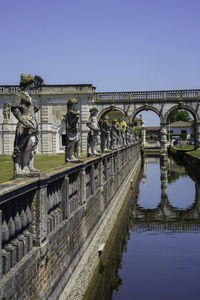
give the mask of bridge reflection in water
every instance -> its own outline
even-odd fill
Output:
[[[91,284],[86,299],[106,300],[117,299],[151,299],[155,300],[160,299],[193,299],[191,300],[199,299],[200,289],[198,281],[200,269],[200,257],[199,253],[200,243],[200,189],[199,180],[193,181],[187,174],[183,165],[177,165],[174,161],[170,160],[168,166],[160,166],[159,159],[150,157],[145,160],[141,174],[140,184],[135,189],[135,193],[130,200],[126,211],[122,217],[116,231],[116,234],[101,261],[98,273],[94,279],[95,284]],[[160,194],[159,199],[154,199],[156,193],[151,191],[157,188]],[[181,197],[185,202],[182,209],[179,206]],[[176,202],[173,198],[173,205],[171,200],[172,196],[180,200]],[[186,199],[189,194],[191,199]],[[157,179],[157,186],[154,185]]]

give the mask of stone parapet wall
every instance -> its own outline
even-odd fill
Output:
[[[0,185],[0,207],[2,214],[1,236],[2,240],[0,250],[1,257],[0,264],[1,275],[0,284],[0,299],[57,299],[71,278],[95,237],[97,232],[111,209],[121,203],[122,199],[116,203],[116,199],[127,184],[127,179],[133,171],[134,166],[140,162],[140,145],[136,143],[128,147],[107,154],[97,158],[91,158],[81,164],[71,165],[57,169],[53,172],[39,179],[33,179],[17,180]]]

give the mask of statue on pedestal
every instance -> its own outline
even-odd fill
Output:
[[[80,130],[79,125],[79,117],[80,115],[78,111],[78,102],[76,98],[71,98],[68,100],[67,107],[67,112],[65,116],[66,130],[66,137],[65,158],[65,162],[81,162],[83,161],[80,156],[80,152],[79,133]]]
[[[90,130],[88,134],[87,143],[87,155],[88,157],[94,155],[98,155],[97,150],[97,140],[99,133],[100,129],[98,124],[97,115],[98,111],[97,107],[92,107],[90,110],[90,115],[89,119],[87,123],[87,127],[88,126]]]
[[[115,119],[112,120],[111,135],[111,149],[118,149],[118,146],[117,146],[119,135],[117,125],[117,120]]]
[[[13,156],[14,166],[14,178],[19,177],[31,177],[40,176],[41,173],[33,167],[34,155],[35,155],[38,142],[38,126],[36,118],[36,112],[40,109],[35,104],[33,99],[29,95],[30,90],[35,87],[35,81],[33,76],[28,74],[29,75],[22,74],[20,82],[20,88],[18,92],[15,96],[14,102],[11,107],[12,112],[18,121],[15,136]]]
[[[110,147],[110,133],[111,127],[108,122],[109,119],[107,115],[105,115],[103,119],[100,123],[101,139],[101,151],[102,153],[105,152],[109,151]]]
[[[130,143],[130,129],[128,123],[125,131],[125,135],[126,145],[129,145]]]
[[[118,136],[117,141],[117,146],[120,147],[121,147],[121,133],[120,124],[120,120],[118,120],[116,125],[117,129],[118,133],[117,131]]]
[[[126,126],[124,125],[122,125],[121,132],[121,141],[123,148],[126,144],[126,134],[125,136],[126,132],[125,134]]]

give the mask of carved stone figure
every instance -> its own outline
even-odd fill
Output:
[[[126,127],[125,125],[122,125],[121,132],[121,141],[123,148],[126,144],[126,137],[125,133]]]
[[[111,149],[114,149],[112,150],[119,148],[117,147],[118,139],[118,135],[117,120],[115,119],[112,120],[111,135]]]
[[[36,86],[35,85],[34,77],[30,75],[26,75],[22,74],[20,82],[20,88],[18,92],[15,96],[14,102],[11,107],[12,112],[18,121],[15,136],[13,156],[14,166],[14,177],[30,177],[39,176],[40,172],[34,168],[33,164],[34,156],[36,152],[36,148],[38,143],[38,126],[36,118],[36,112],[40,109],[35,104],[33,99],[29,96],[29,91]]]
[[[66,138],[65,157],[65,161],[68,162],[80,162],[82,161],[80,157],[80,150],[79,131],[80,131],[79,124],[79,117],[80,115],[78,111],[78,102],[75,98],[71,98],[68,100],[67,107],[67,112],[65,117],[66,127]]]
[[[101,151],[102,153],[108,151],[109,151],[110,147],[110,134],[111,126],[110,126],[108,121],[109,119],[107,115],[105,115],[103,119],[100,123],[101,139]]]
[[[129,145],[130,143],[130,129],[128,124],[127,123],[126,131],[125,131],[126,145]]]
[[[117,140],[117,146],[120,147],[121,145],[121,133],[120,124],[120,120],[118,120],[116,124],[118,137]]]
[[[4,121],[7,120],[11,119],[10,118],[10,105],[7,103],[5,103],[3,107],[3,111]]]
[[[90,130],[88,134],[87,143],[87,155],[88,157],[94,155],[98,155],[97,150],[97,140],[99,133],[100,129],[98,123],[97,116],[98,110],[96,107],[92,107],[90,110],[90,116],[87,125],[88,126]]]
[[[132,144],[135,140],[134,131],[131,125],[130,130],[130,141]]]

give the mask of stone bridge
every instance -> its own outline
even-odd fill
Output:
[[[193,116],[195,123],[195,145],[196,149],[200,148],[200,90],[171,90],[167,91],[150,91],[128,92],[112,92],[96,93],[94,99],[96,105],[100,106],[101,110],[99,117],[101,117],[105,114],[112,110],[117,110],[122,112],[126,118],[129,123],[133,123],[135,116],[140,112],[146,110],[146,111],[150,110],[156,113],[160,119],[161,147],[161,156],[166,154],[167,148],[166,128],[167,124],[167,119],[170,113],[177,109],[184,109],[189,112]]]

